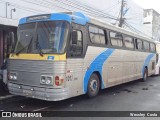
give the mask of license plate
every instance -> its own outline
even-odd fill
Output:
[[[27,96],[32,96],[32,91],[27,90],[23,90],[23,94]]]

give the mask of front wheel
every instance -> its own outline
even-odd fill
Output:
[[[97,96],[98,92],[99,94],[100,85],[100,81],[98,76],[96,75],[98,74],[92,74],[89,81],[88,85],[87,92],[88,97],[91,97],[89,98]]]

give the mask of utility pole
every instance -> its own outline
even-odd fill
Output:
[[[8,8],[9,2],[6,2],[6,19],[8,16]]]
[[[122,26],[124,22],[123,13],[124,4],[124,0],[122,0],[121,5],[121,11],[119,23],[119,27],[123,27]]]

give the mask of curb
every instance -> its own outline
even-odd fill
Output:
[[[15,97],[17,95],[5,95],[7,96],[2,96],[0,97],[0,101],[5,99]]]

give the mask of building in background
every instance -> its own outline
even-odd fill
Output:
[[[147,34],[155,40],[158,41],[160,41],[160,14],[153,9],[144,9],[144,20],[143,27],[145,34]]]

